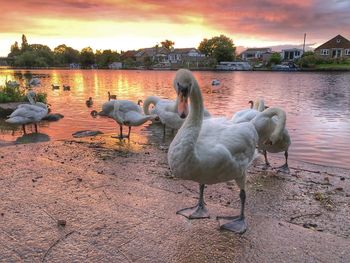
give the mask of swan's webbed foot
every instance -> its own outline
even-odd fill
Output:
[[[279,167],[278,166],[278,171],[280,171],[286,173],[290,173],[290,169],[289,168],[288,163],[285,163],[285,164]]]
[[[179,214],[189,219],[201,219],[210,218],[209,212],[208,211],[204,204],[203,205],[199,204],[193,207],[187,208],[185,208],[180,210],[175,213],[178,214]]]
[[[239,234],[243,234],[247,229],[247,224],[246,226],[245,218],[240,216],[221,216],[223,217],[218,216],[217,218],[219,221],[220,227],[220,229],[223,229],[231,231]],[[224,222],[220,222],[221,220]]]
[[[176,214],[179,214],[189,219],[199,219],[210,218],[209,212],[208,211],[205,205],[204,198],[204,189],[205,185],[200,183],[199,200],[197,205],[193,207],[187,208],[182,209],[176,212]]]

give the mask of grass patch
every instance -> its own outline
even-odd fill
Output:
[[[24,102],[28,101],[27,97],[26,96],[26,90],[23,89],[19,87],[15,87],[7,85],[5,86],[0,86],[0,103],[19,102]],[[48,94],[39,92],[38,94],[37,92],[37,101],[40,102],[47,103],[47,95]]]
[[[350,64],[338,64],[333,63],[329,64],[322,64],[316,65],[316,69],[327,70],[350,70]]]

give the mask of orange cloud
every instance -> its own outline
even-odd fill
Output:
[[[0,0],[1,7],[0,36],[3,41],[0,42],[0,53],[6,53],[15,39],[19,40],[21,34],[25,33],[31,43],[40,41],[52,47],[62,43],[67,43],[78,49],[88,45],[97,48],[127,49],[153,45],[166,38],[174,40],[177,46],[197,46],[202,38],[221,34],[225,34],[233,38],[236,45],[257,46],[287,43],[301,43],[304,32],[307,32],[309,41],[316,42],[322,42],[339,33],[349,38],[350,32],[350,2],[345,0],[331,0],[327,1],[317,0],[223,0],[211,1],[195,0],[191,1],[183,0],[172,1],[146,0],[94,0],[84,1],[62,0],[28,0],[6,1]]]

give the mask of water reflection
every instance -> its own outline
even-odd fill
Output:
[[[20,137],[17,138],[15,142],[18,144],[36,143],[41,142],[46,142],[50,141],[50,137],[46,134],[40,133],[31,133],[29,134],[25,134]]]
[[[335,166],[350,167],[350,163],[346,162],[350,148],[350,73],[257,72],[193,72],[198,80],[202,90],[205,106],[214,116],[224,116],[231,117],[234,112],[249,107],[248,100],[264,97],[268,106],[279,106],[287,111],[287,127],[292,139],[292,144],[290,150],[290,158]],[[0,69],[0,85],[7,79],[15,79],[21,83],[25,83],[25,79],[35,77],[40,79],[42,84],[35,90],[47,92],[49,101],[53,112],[62,114],[66,117],[57,122],[40,124],[40,131],[47,134],[54,139],[72,138],[71,134],[80,130],[99,130],[107,134],[113,134],[118,133],[118,128],[114,120],[106,118],[92,118],[90,114],[92,110],[100,110],[102,104],[108,100],[108,91],[122,99],[128,99],[136,102],[140,99],[144,99],[149,95],[155,95],[165,98],[175,99],[176,94],[172,87],[172,83],[175,72],[171,71],[145,71],[73,70],[38,70],[28,71]],[[132,129],[132,141],[140,143],[153,142],[163,143],[162,128],[155,125],[146,125]],[[14,141],[21,134],[19,130],[9,129],[0,122],[0,140]],[[219,90],[212,92],[211,83],[213,79],[218,79],[221,84]],[[91,108],[86,107],[85,101],[91,96],[94,102]],[[71,91],[63,91],[62,85],[71,85]],[[171,142],[172,136],[168,131],[165,143]],[[60,90],[52,90],[51,84],[60,85]],[[114,138],[110,144],[116,143]]]

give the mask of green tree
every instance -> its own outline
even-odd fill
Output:
[[[120,61],[120,55],[115,51],[110,50],[106,50],[100,51],[102,50],[97,50],[96,53],[96,64],[97,64],[99,68],[104,68],[108,67],[108,65],[114,62]]]
[[[11,44],[10,54],[9,52],[8,57],[14,57],[20,54],[21,52],[18,45],[18,44],[17,40],[12,46]]]
[[[165,40],[161,42],[161,46],[169,50],[173,48],[175,44],[175,42],[165,39],[167,40]]]
[[[276,52],[272,54],[269,60],[269,63],[272,64],[280,64],[282,60],[281,55],[278,53]]]
[[[26,37],[23,33],[22,36],[21,51],[23,52],[27,50],[29,46],[28,43],[28,42]]]
[[[79,61],[79,51],[74,49],[71,47],[64,45],[66,44],[62,44],[54,48],[54,50],[55,60],[58,65],[67,65],[71,63],[78,63]]]
[[[216,59],[218,61],[216,62],[227,61],[231,61],[234,59],[235,55],[235,51],[236,49],[233,43],[232,39],[229,38],[224,35],[220,35],[212,38],[208,40],[209,39],[203,39],[198,48],[199,51],[204,54],[208,57],[212,57]]]
[[[85,47],[87,48],[83,48],[80,53],[80,61],[83,66],[87,67],[92,65],[95,64],[95,55],[91,47]]]

